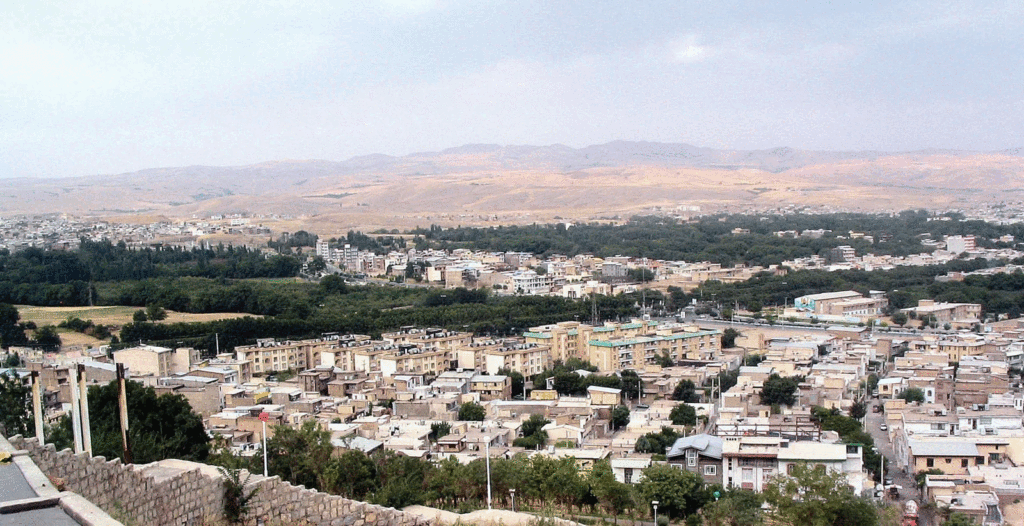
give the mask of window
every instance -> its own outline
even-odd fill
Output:
[[[930,467],[934,467],[934,459],[932,458],[927,458],[926,463],[927,467],[932,468]]]
[[[696,451],[692,450],[687,450],[687,465],[692,467],[697,465],[697,455]]]
[[[794,470],[794,464],[788,464],[786,470],[787,470],[787,474],[792,475]]]
[[[703,474],[706,476],[713,476],[717,475],[717,466],[713,465],[705,465],[703,470]]]
[[[625,468],[624,471],[624,482],[628,484],[632,483],[633,472],[633,468]]]
[[[945,459],[947,464],[951,464],[952,463],[952,459],[951,458],[947,458]]]

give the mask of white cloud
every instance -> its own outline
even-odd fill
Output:
[[[670,43],[670,47],[672,55],[674,61],[684,63],[695,63],[704,61],[710,57],[710,48],[699,44],[697,35],[688,35]]]

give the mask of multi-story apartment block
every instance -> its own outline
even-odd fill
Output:
[[[673,361],[686,360],[714,360],[719,356],[721,332],[717,330],[701,330],[694,328],[666,328],[649,334],[629,337],[619,337],[606,340],[595,339],[588,342],[588,360],[602,371],[608,371],[627,368],[642,368],[647,365],[656,363],[660,357],[667,354]]]
[[[468,346],[462,347],[455,351],[453,357],[456,367],[460,369],[469,369],[481,371],[485,370],[485,353],[487,350],[500,348],[506,345],[514,344],[515,340],[506,341],[502,339],[480,338],[476,338]]]
[[[452,331],[438,328],[429,328],[403,327],[398,331],[382,334],[383,340],[394,345],[405,344],[415,345],[428,351],[441,350],[453,353],[458,349],[472,344],[472,333]]]
[[[972,251],[976,249],[976,238],[972,235],[965,236],[947,236],[945,240],[946,242],[946,250],[955,254],[960,254],[964,252]]]
[[[593,327],[579,322],[560,322],[560,323],[530,328],[528,332],[524,333],[525,343],[530,344],[544,345],[549,347],[552,360],[564,361],[571,358],[587,359],[588,342],[593,334]]]
[[[497,374],[498,370],[503,368],[518,372],[526,376],[530,376],[540,373],[552,364],[550,347],[546,345],[539,345],[535,343],[506,343],[505,345],[490,348],[484,351],[484,368],[488,374]]]
[[[294,370],[303,370],[320,365],[321,361],[321,354],[326,350],[336,348],[342,337],[336,334],[326,334],[321,338],[296,341],[277,341],[271,338],[260,339],[253,345],[235,347],[236,360],[252,362],[252,374],[264,374],[275,371]]]
[[[379,356],[380,369],[383,377],[391,377],[397,374],[416,373],[424,373],[436,375],[450,369],[452,353],[448,350],[439,348],[429,349],[407,344],[398,345],[398,349],[389,351]]]

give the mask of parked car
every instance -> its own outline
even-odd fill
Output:
[[[887,431],[888,429],[888,428],[887,424],[883,423],[881,423],[879,427],[880,430],[883,431]]]

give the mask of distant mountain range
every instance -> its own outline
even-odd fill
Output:
[[[765,150],[721,150],[682,144],[618,141],[586,147],[471,144],[436,152],[416,153],[400,157],[376,154],[340,161],[273,161],[238,167],[193,166],[149,169],[125,174],[56,179],[0,179],[0,215],[54,212],[102,215],[142,213],[172,217],[235,212],[316,216],[328,221],[360,225],[359,215],[386,226],[389,217],[407,222],[456,214],[471,223],[482,217],[523,221],[554,216],[581,219],[633,213],[657,207],[698,206],[717,209],[764,207],[789,204],[857,209],[948,208],[988,200],[1019,200],[1024,189],[1024,157],[1021,149],[993,152],[937,150],[892,153],[872,151],[852,152],[807,151],[784,147]]]

